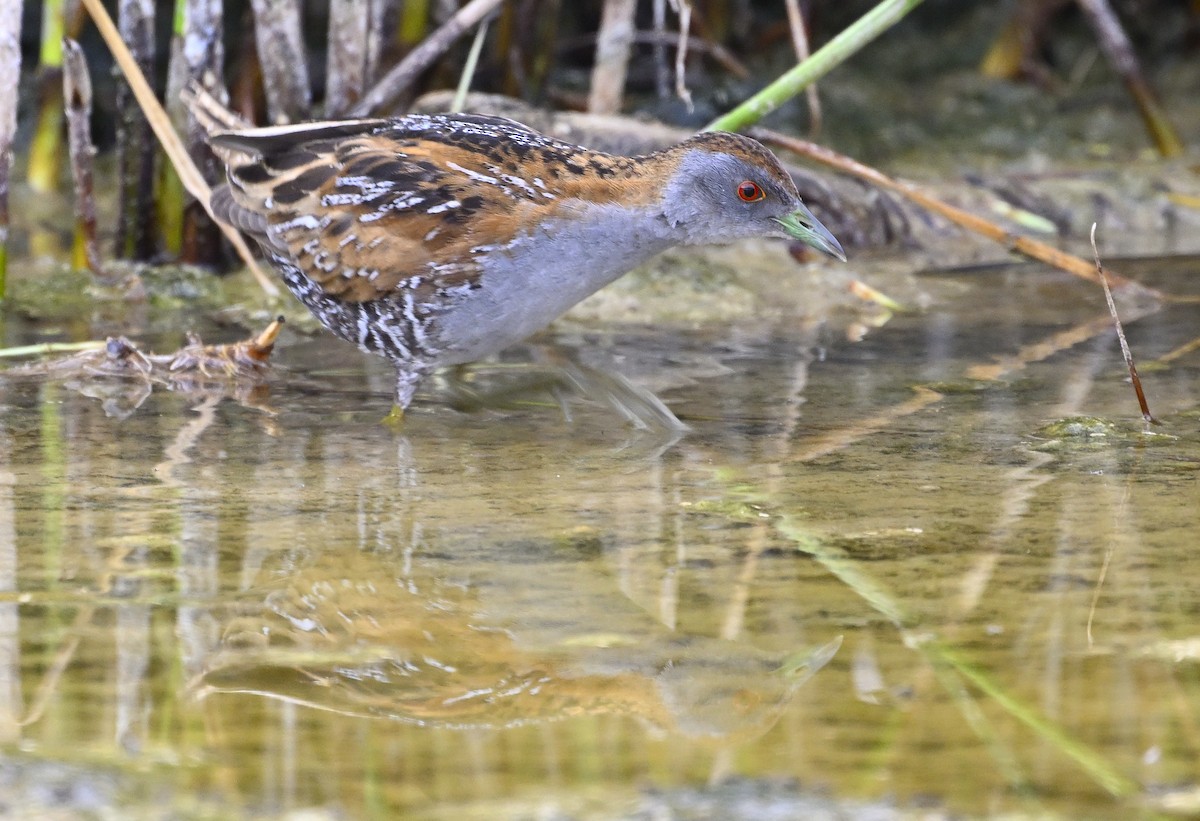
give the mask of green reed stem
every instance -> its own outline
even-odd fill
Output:
[[[30,148],[27,176],[30,187],[36,192],[44,193],[57,190],[63,162],[62,127],[64,116],[60,76],[63,58],[62,43],[64,28],[63,0],[46,0],[43,5],[42,32],[38,73],[39,105],[38,120]]]
[[[64,32],[64,15],[63,0],[46,0],[43,4],[42,31],[42,38],[40,46],[39,61],[39,68],[60,68],[63,60],[62,43]]]
[[[399,39],[402,44],[410,47],[418,43],[424,38],[428,25],[430,9],[429,0],[409,0],[404,3],[399,29]]]
[[[1121,773],[1099,753],[1069,734],[1034,708],[1010,694],[988,674],[978,669],[956,649],[936,639],[920,638],[915,621],[886,588],[861,569],[862,565],[786,515],[774,519],[776,531],[793,543],[798,550],[812,557],[861,598],[898,628],[907,646],[919,653],[936,668],[953,672],[980,691],[1007,713],[1074,762],[1107,792],[1116,797],[1130,796],[1136,792],[1138,785]],[[743,486],[738,494],[764,506],[769,496]],[[938,676],[944,686],[953,680]]]
[[[186,193],[183,184],[171,163],[167,162],[160,165],[156,206],[160,237],[165,250],[174,256],[178,256],[182,247]],[[172,62],[183,60],[181,53],[184,47],[187,0],[176,0],[172,22],[172,44],[170,58]],[[176,129],[186,134],[186,116],[175,118]],[[181,67],[172,65],[172,70],[187,71]]]
[[[450,108],[450,112],[460,112],[464,110],[465,101],[477,66],[478,61],[487,33],[489,20],[485,19],[480,23],[468,55]]]
[[[1006,712],[1024,724],[1037,735],[1074,761],[1097,783],[1113,796],[1119,797],[1132,795],[1137,789],[1137,785],[1120,773],[1098,753],[1043,716],[1036,710],[1013,696],[986,674],[964,659],[958,651],[937,642],[931,642],[923,647],[935,661],[951,668],[960,676],[972,684]]]
[[[72,343],[44,343],[4,348],[0,348],[0,359],[47,355],[59,353],[68,353],[91,350],[98,350],[105,347],[106,342],[101,340]]]
[[[755,124],[861,49],[921,4],[922,0],[882,0],[874,8],[810,56],[758,93],[729,112],[710,123],[704,130],[739,131]]]

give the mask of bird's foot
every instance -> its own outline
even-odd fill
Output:
[[[405,409],[398,404],[394,404],[387,415],[380,421],[383,425],[395,431],[399,431],[403,426],[405,415]]]

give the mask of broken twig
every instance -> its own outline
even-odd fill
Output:
[[[1126,339],[1123,329],[1099,254],[1096,243],[1096,224],[1093,223],[1090,234],[1091,244],[1095,258],[1096,272],[1104,291],[1108,307],[1114,323],[1122,352],[1130,374],[1131,379],[1143,418],[1146,423],[1156,425],[1161,424],[1150,412],[1132,354]]]
[[[155,133],[172,162],[186,189],[202,203],[211,216],[210,198],[211,192],[207,183],[187,152],[181,140],[172,127],[168,117],[121,39],[120,35],[100,0],[81,0],[92,18],[143,109]],[[261,270],[241,235],[230,226],[220,223],[223,231],[266,294],[272,297],[279,296],[279,289]]]

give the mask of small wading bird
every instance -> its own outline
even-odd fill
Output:
[[[558,141],[507,119],[469,113],[326,122],[214,132],[208,138],[228,165],[228,183],[212,192],[213,214],[256,239],[293,293],[335,335],[394,363],[397,372],[394,413],[407,409],[421,380],[436,368],[475,361],[530,336],[591,294],[669,246],[723,243],[754,236],[789,236],[845,260],[840,244],[803,204],[794,183],[772,153],[755,140],[731,133],[705,132],[667,149],[641,157],[614,156]]]

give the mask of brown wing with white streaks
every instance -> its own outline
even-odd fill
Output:
[[[518,168],[529,151],[560,153],[577,150],[504,119],[474,116],[412,116],[389,120],[371,120],[259,129],[215,135],[212,142],[256,158],[229,170],[229,194],[214,195],[214,206],[226,220],[249,231],[264,245],[289,257],[328,294],[349,302],[365,302],[389,293],[416,274],[429,278],[420,290],[468,282],[476,273],[472,249],[506,243],[520,227],[530,225],[555,206],[556,195],[539,176],[530,182]]]

